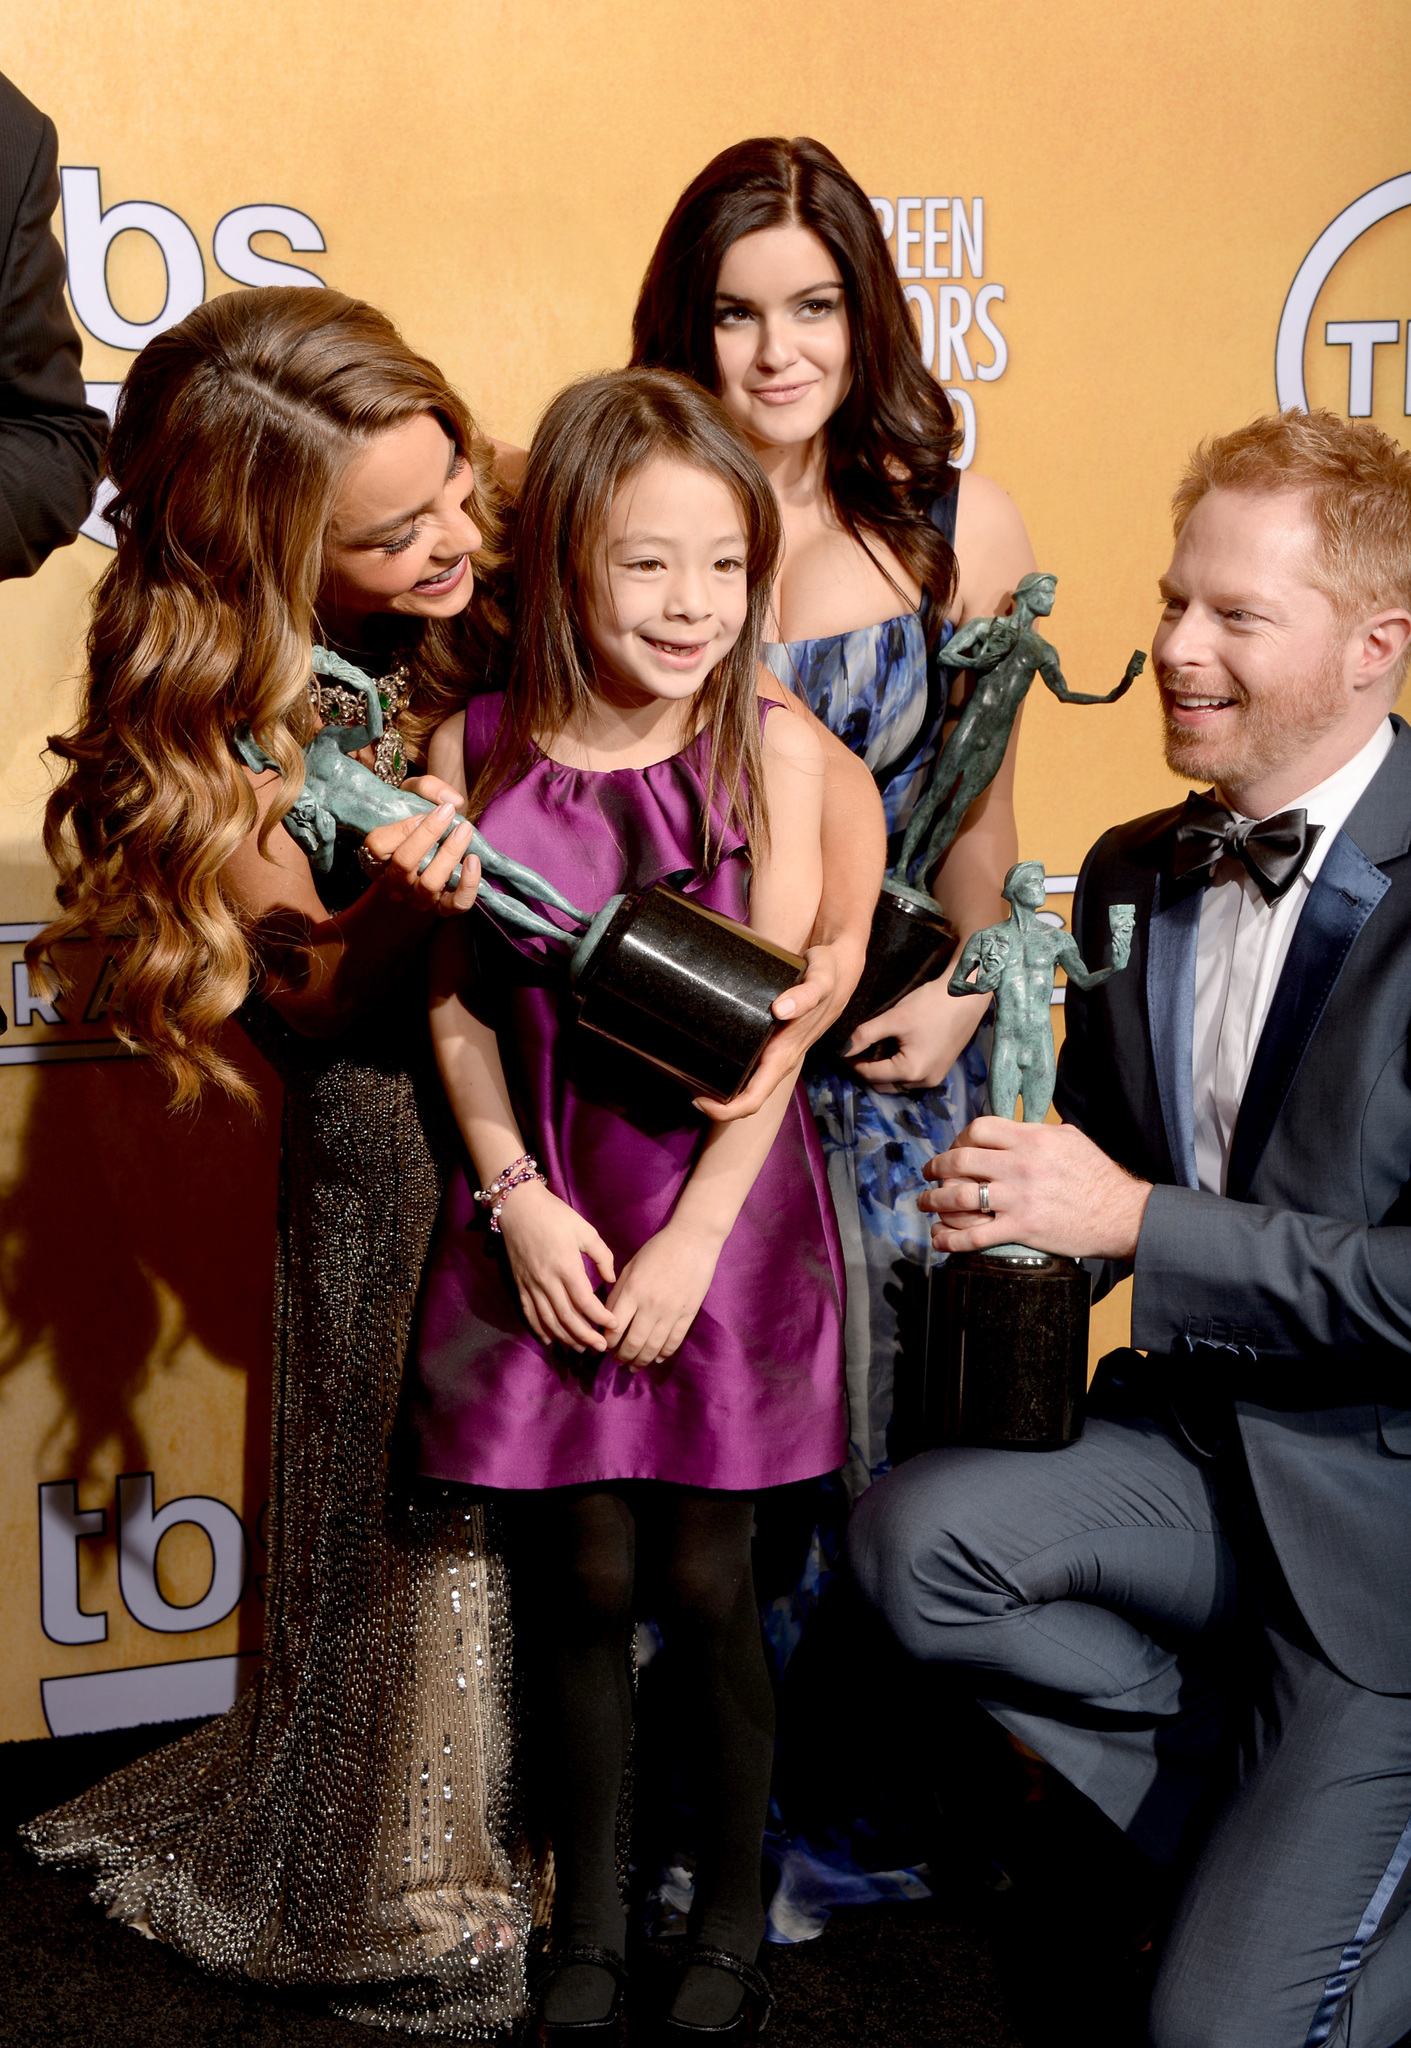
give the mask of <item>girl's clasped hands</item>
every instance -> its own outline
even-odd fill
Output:
[[[541,1343],[560,1343],[575,1351],[613,1352],[633,1372],[672,1357],[689,1330],[713,1278],[723,1239],[672,1221],[643,1245],[626,1263],[619,1278],[612,1251],[592,1225],[543,1185],[531,1182],[514,1191],[501,1216],[501,1230],[526,1319]],[[591,1260],[608,1292],[603,1300],[588,1277],[584,1259]]]

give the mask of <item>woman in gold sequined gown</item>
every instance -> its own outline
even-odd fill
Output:
[[[474,900],[474,863],[454,896],[445,889],[460,838],[418,876],[417,864],[450,819],[373,834],[365,860],[318,878],[278,822],[297,783],[298,749],[333,705],[309,700],[311,641],[332,636],[364,666],[379,668],[409,756],[483,665],[495,607],[473,572],[494,554],[490,451],[437,371],[409,351],[382,316],[331,291],[268,290],[218,297],[143,351],[121,398],[110,456],[118,550],[95,598],[87,699],[46,824],[63,909],[35,956],[74,928],[123,939],[115,1012],[188,1100],[209,1083],[249,1093],[216,1037],[233,1012],[284,1081],[269,1582],[262,1676],[231,1710],[30,1825],[29,1842],[43,1860],[92,1867],[110,1912],[213,1970],[270,1986],[319,1987],[338,2014],[415,2034],[502,2038],[524,2007],[524,1958],[535,1910],[535,1864],[519,1817],[507,1587],[493,1526],[480,1505],[402,1480],[396,1450],[403,1356],[451,1140],[425,1037],[422,955],[434,921]],[[230,757],[226,737],[244,722],[287,774],[253,778]]]

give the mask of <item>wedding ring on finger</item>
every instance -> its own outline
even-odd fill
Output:
[[[365,840],[357,849],[357,858],[359,866],[369,878],[376,879],[389,863],[391,856],[379,856],[372,852]]]
[[[988,1217],[994,1213],[990,1201],[990,1182],[978,1183],[978,1203],[979,1213]]]

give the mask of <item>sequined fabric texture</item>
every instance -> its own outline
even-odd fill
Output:
[[[516,1790],[516,1722],[506,1579],[491,1511],[467,1497],[397,1479],[394,1438],[407,1336],[450,1149],[450,1129],[426,1045],[420,988],[394,1014],[329,1044],[300,1039],[256,1003],[241,1020],[285,1081],[268,1591],[262,1677],[230,1713],[144,1758],[26,1829],[31,1846],[44,1861],[97,1868],[99,1901],[210,1970],[272,1986],[322,1987],[339,2015],[423,2036],[502,2040],[524,2007],[524,1964],[537,1887]]]

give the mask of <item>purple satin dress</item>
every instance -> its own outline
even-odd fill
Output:
[[[704,1302],[676,1355],[634,1375],[613,1358],[544,1348],[528,1330],[501,1242],[473,1201],[467,1165],[457,1173],[443,1207],[421,1306],[412,1406],[422,1475],[504,1489],[524,1490],[624,1479],[655,1479],[705,1488],[752,1491],[835,1470],[847,1454],[842,1368],[842,1261],[820,1144],[801,1088],[726,1242]],[[621,1267],[669,1218],[707,1129],[682,1087],[574,1022],[565,956],[548,942],[507,933],[479,908],[470,915],[476,969],[465,1000],[496,1032],[520,1127],[552,1190],[594,1224]],[[738,835],[725,837],[723,858],[708,876],[700,874],[709,737],[703,734],[678,756],[644,770],[580,771],[539,757],[525,777],[490,803],[479,823],[496,848],[533,867],[583,910],[596,913],[612,895],[668,878],[709,907],[743,919],[748,885],[747,851]],[[466,719],[467,768],[472,784],[493,746],[502,697],[472,699]]]

